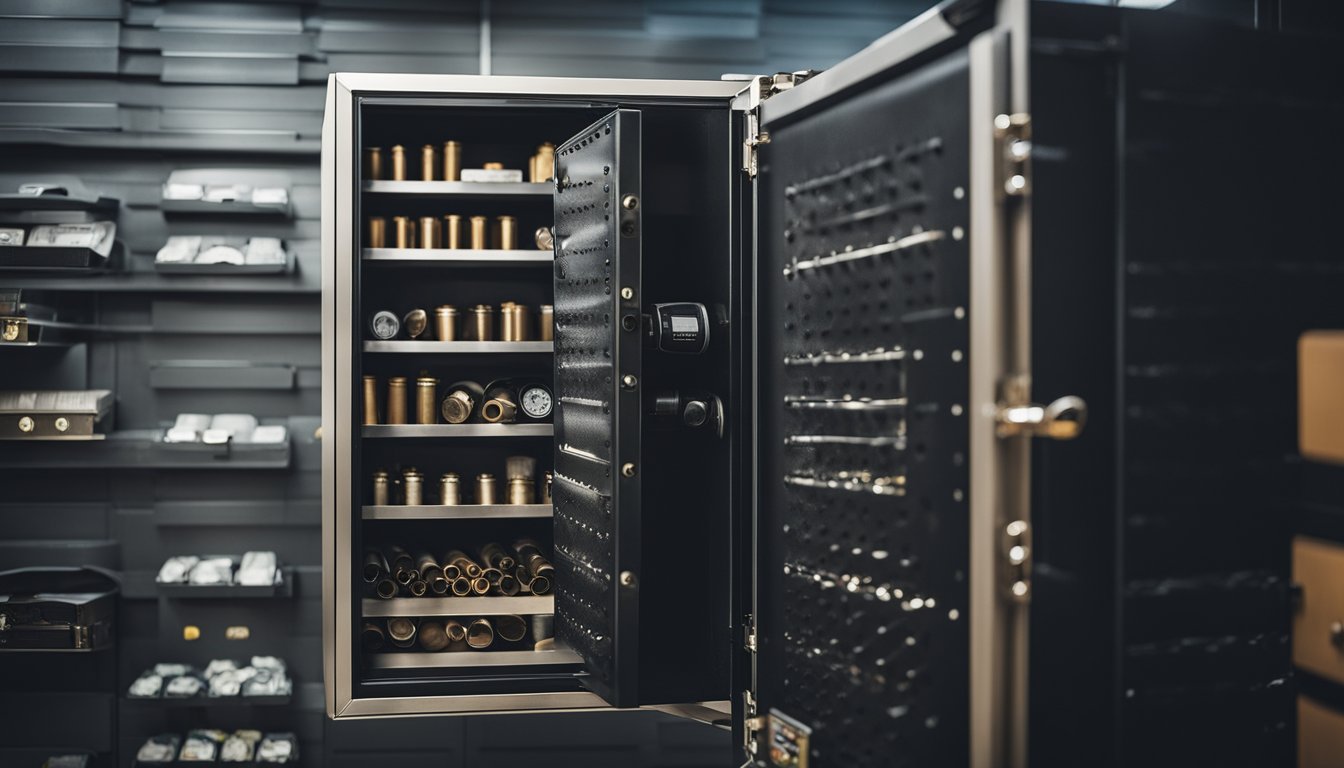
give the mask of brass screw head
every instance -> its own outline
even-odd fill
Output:
[[[629,287],[625,287],[621,289],[620,295],[623,300],[629,300],[633,299],[634,295],[634,290]]]
[[[628,210],[635,210],[638,206],[639,202],[637,196],[633,195],[625,195],[622,200],[622,207]]]
[[[627,478],[631,478],[635,476],[636,470],[634,463],[628,462],[622,465],[621,471],[623,476]]]
[[[633,375],[627,374],[622,377],[622,383],[626,388],[631,389],[635,388],[637,384],[637,378]]]

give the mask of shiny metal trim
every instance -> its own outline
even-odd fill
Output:
[[[640,708],[645,710],[654,711],[697,722],[726,730],[731,730],[732,705],[730,701],[712,701],[681,704],[649,705]]]
[[[818,256],[784,267],[782,272],[785,277],[789,277],[799,272],[826,267],[831,265],[893,253],[912,247],[945,239],[946,233],[940,230],[919,232],[881,244],[858,249]]]
[[[644,79],[415,74],[360,73],[335,73],[335,81],[348,91],[362,93],[415,94],[430,96],[448,96],[459,94],[476,98],[503,97],[577,97],[637,99],[733,100],[742,89],[742,83],[726,81],[664,80]]]
[[[393,716],[436,715],[442,714],[471,715],[557,711],[614,711],[596,694],[581,692],[564,693],[529,693],[515,694],[387,698],[364,698],[347,702],[336,716],[342,719]]]
[[[773,96],[761,104],[761,122],[763,127],[801,110],[809,108],[883,72],[938,44],[950,40],[957,32],[946,21],[936,5],[895,30],[888,33],[857,53],[843,60],[830,69],[815,75],[803,84]]]
[[[335,592],[334,621],[328,627],[335,658],[333,674],[337,715],[354,696],[351,674],[353,619],[349,607],[353,605],[350,584],[345,572],[352,560],[351,524],[352,518],[350,493],[351,481],[352,430],[340,428],[353,412],[349,382],[353,381],[353,332],[348,314],[355,305],[352,279],[356,247],[353,241],[355,201],[353,188],[355,147],[354,114],[356,106],[353,94],[333,77],[335,119],[332,142],[323,145],[333,148],[334,158],[327,164],[334,169],[325,196],[334,197],[334,209],[324,242],[334,243],[324,254],[334,270],[332,283],[335,298],[332,325],[334,367],[324,369],[324,398],[332,401],[331,435],[324,440],[334,453],[333,473],[326,478],[329,492],[334,495],[333,515],[323,516],[329,519],[334,516],[333,562],[324,569],[323,576]],[[324,296],[333,293],[324,289]]]
[[[322,587],[324,702],[327,717],[334,717],[338,708],[336,692],[337,655],[333,644],[336,607],[336,597],[332,592],[335,582],[325,577],[335,565],[334,518],[328,511],[334,509],[335,487],[332,482],[335,475],[335,410],[333,389],[336,312],[334,283],[335,277],[335,243],[333,239],[336,201],[331,192],[334,188],[336,171],[335,167],[336,105],[338,90],[333,76],[329,81],[324,112],[321,161],[321,221],[324,225],[321,230],[322,340],[322,402],[321,419],[323,439],[321,445],[322,469],[322,552],[323,574]]]

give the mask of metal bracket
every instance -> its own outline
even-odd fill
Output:
[[[743,749],[747,760],[740,768],[750,768],[759,764],[758,760],[759,744],[758,734],[766,728],[766,718],[758,716],[756,699],[752,691],[743,691],[743,710],[744,714],[743,731]]]
[[[743,170],[753,180],[757,174],[757,147],[771,142],[769,133],[760,129],[760,104],[773,95],[795,87],[816,74],[817,70],[802,70],[790,73],[777,73],[772,76],[760,76],[753,79],[748,88],[748,107],[745,113],[745,126],[743,146]]]
[[[1006,524],[1003,533],[1001,551],[1004,575],[1002,582],[1005,589],[1005,597],[1014,603],[1029,603],[1031,585],[1032,547],[1030,526],[1026,521],[1016,520]]]
[[[752,653],[757,653],[757,638],[755,618],[753,614],[746,614],[744,624],[744,646],[746,650]]]
[[[1030,164],[1032,149],[1031,115],[1023,113],[997,115],[994,120],[994,131],[998,161],[996,169],[999,190],[1006,197],[1028,197],[1031,191]]]

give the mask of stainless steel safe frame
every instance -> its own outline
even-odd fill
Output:
[[[1078,403],[1063,400],[1048,408],[1032,405],[1030,337],[1030,131],[1027,74],[1027,0],[999,0],[998,4],[953,0],[931,10],[823,74],[761,77],[747,83],[522,77],[338,74],[330,78],[324,121],[322,162],[324,659],[327,715],[337,718],[606,708],[598,694],[583,692],[368,698],[355,697],[351,645],[355,603],[348,574],[357,563],[350,530],[359,522],[351,495],[351,455],[359,441],[359,425],[349,423],[358,396],[353,371],[352,276],[359,263],[357,178],[360,149],[354,127],[361,99],[388,97],[412,99],[460,98],[480,106],[520,97],[626,104],[716,100],[741,116],[744,140],[739,153],[747,198],[757,217],[771,204],[757,177],[779,146],[770,134],[889,81],[916,72],[933,58],[959,51],[968,58],[969,103],[957,105],[967,116],[969,143],[947,151],[967,153],[969,172],[956,197],[966,200],[968,217],[947,235],[968,247],[969,297],[956,313],[969,339],[962,376],[968,383],[968,400],[951,404],[953,414],[964,414],[970,483],[955,494],[968,516],[967,635],[965,721],[967,763],[976,768],[1026,764],[1026,605],[1030,597],[1029,437],[1068,437],[1078,426]],[[753,609],[739,627],[744,690],[734,692],[735,727],[749,761],[766,761],[766,733],[775,715],[758,706],[758,682],[775,674],[757,653],[770,629],[757,626],[766,587],[757,582],[743,601]],[[755,277],[753,308],[767,289],[768,235],[748,220]],[[760,548],[762,505],[736,511],[753,522],[752,573],[767,566]],[[760,359],[746,363],[747,389],[755,391],[765,373]],[[761,499],[760,445],[754,446],[753,499]],[[750,326],[753,337],[772,332],[753,311]],[[762,405],[753,403],[753,435],[762,424]]]

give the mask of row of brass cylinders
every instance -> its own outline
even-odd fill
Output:
[[[422,650],[431,652],[450,651],[483,650],[490,648],[498,639],[507,643],[521,642],[528,633],[528,622],[518,615],[503,615],[487,618],[466,619],[394,617],[385,622],[365,620],[361,632],[362,644],[366,651],[377,652],[389,647],[407,649],[418,645]],[[536,650],[546,650],[553,646],[553,620],[551,616],[532,616],[531,621],[532,642]]]
[[[491,304],[478,304],[462,310],[452,304],[435,307],[433,315],[433,337],[440,341],[551,341],[554,337],[554,306],[549,304],[539,306],[535,321],[529,306],[510,301],[500,303],[498,313]],[[399,318],[387,309],[376,312],[370,324],[370,331],[377,338],[388,340],[399,335],[413,340],[430,338],[429,312],[416,308]]]
[[[530,476],[517,476],[506,478],[504,502],[511,505],[552,504],[553,473],[546,471],[538,483]],[[425,475],[418,470],[409,467],[401,473],[397,498],[402,504],[416,506],[425,505]],[[439,506],[468,505],[461,475],[448,471],[439,478]],[[492,505],[500,503],[499,482],[493,473],[480,473],[475,477],[474,505]],[[373,474],[372,503],[376,506],[393,505],[392,477],[386,470],[376,470]]]
[[[459,181],[461,177],[462,161],[462,144],[457,141],[445,141],[441,149],[433,144],[422,145],[420,150],[419,174],[413,180],[409,172],[410,164],[406,147],[402,145],[392,146],[386,163],[383,149],[379,147],[368,147],[363,151],[364,169],[364,180],[384,180]],[[529,158],[528,169],[528,180],[535,183],[551,180],[553,174],[555,146],[547,142],[539,146],[536,153]],[[502,169],[504,164],[497,162],[487,162],[482,166],[487,169]]]
[[[510,547],[494,542],[483,545],[474,559],[461,550],[452,550],[437,558],[425,551],[414,557],[400,546],[390,546],[383,550],[372,549],[366,550],[362,574],[365,583],[374,584],[374,592],[379,598],[390,599],[404,593],[415,598],[430,595],[463,597],[489,595],[514,596],[524,593],[539,595],[549,594],[553,586],[554,568],[533,539],[520,539]]]
[[[473,382],[465,381],[448,385],[446,393],[440,400],[440,379],[428,376],[415,377],[415,425],[435,425],[440,423],[457,424],[478,420],[488,423],[512,423],[519,419],[519,389],[507,380],[484,388]],[[363,425],[407,425],[407,377],[389,377],[387,384],[387,392],[383,408],[379,409],[377,376],[363,376]],[[380,412],[386,417],[380,421]]]
[[[387,218],[373,215],[367,219],[368,246],[372,248],[434,248],[484,250],[491,249],[514,250],[518,248],[518,226],[516,218],[510,215],[496,216],[492,226],[489,217],[480,215],[467,217],[455,214],[441,216],[393,216],[390,233]]]

